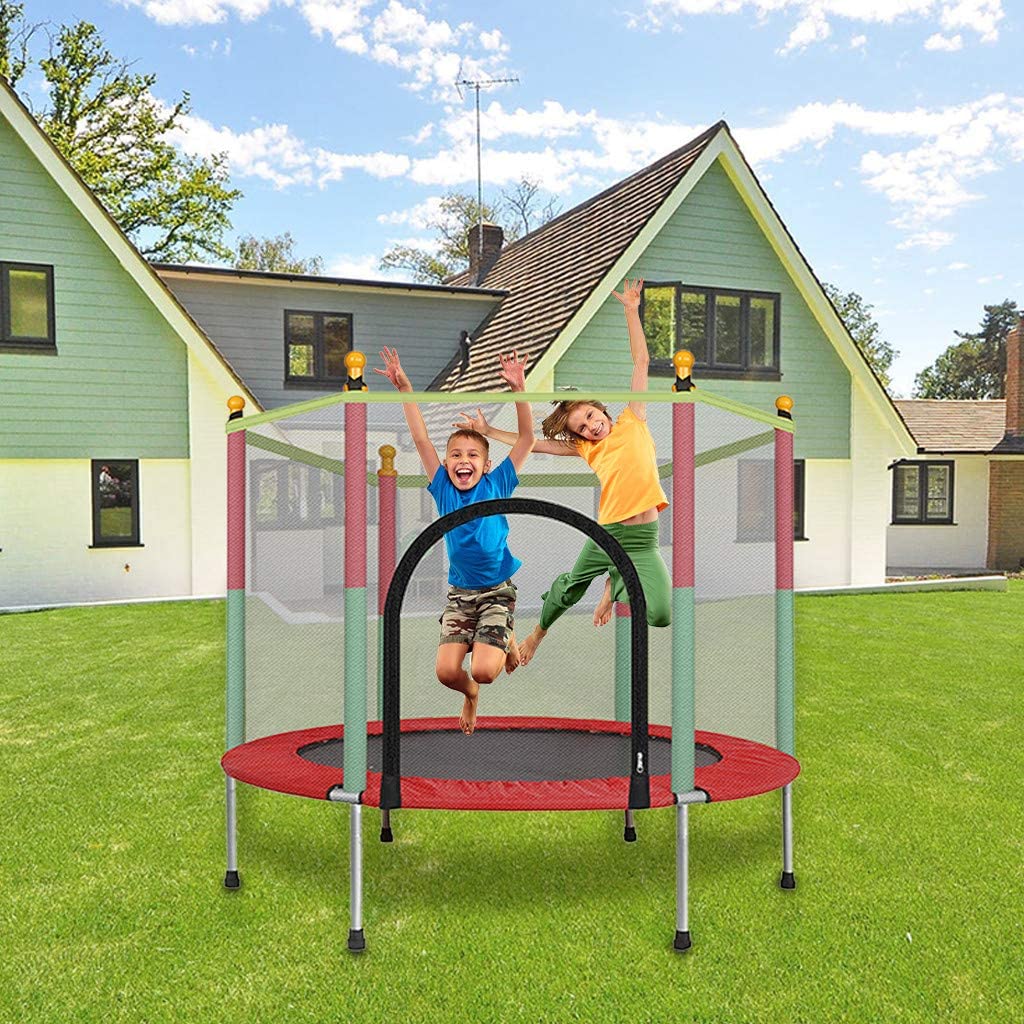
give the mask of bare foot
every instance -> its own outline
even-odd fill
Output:
[[[510,637],[509,649],[506,655],[505,666],[505,670],[507,674],[511,674],[520,664],[520,649],[514,633]]]
[[[606,581],[603,594],[595,610],[593,618],[593,622],[595,626],[603,626],[608,624],[611,620],[613,609],[611,580],[610,578]]]
[[[520,665],[525,666],[531,661],[539,645],[546,635],[547,631],[542,629],[538,624],[526,639],[519,645]]]
[[[470,735],[474,732],[477,716],[477,711],[479,692],[478,687],[476,691],[471,697],[468,693],[465,697],[462,712],[459,720],[460,728],[464,734]]]

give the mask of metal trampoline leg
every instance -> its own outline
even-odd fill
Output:
[[[362,835],[361,822],[362,806],[358,804],[350,804],[350,930],[348,940],[348,949],[353,952],[362,952],[365,948],[365,939],[362,926]]]
[[[240,880],[237,868],[236,811],[236,780],[230,776],[226,776],[226,830],[227,868],[224,883],[225,888],[237,890],[240,886]]]
[[[383,843],[389,843],[393,842],[393,834],[390,825],[390,809],[386,808],[381,808],[381,824],[380,841]]]
[[[793,840],[792,817],[792,788],[790,783],[782,788],[783,857],[783,870],[780,881],[781,889],[794,889],[796,885],[793,869]]]
[[[634,821],[633,809],[626,809],[624,820],[624,842],[636,842],[637,836]]]
[[[684,803],[677,803],[676,808],[677,824],[676,833],[677,858],[676,873],[676,931],[673,947],[676,952],[684,952],[692,946],[688,922],[688,856],[689,850],[688,827],[688,805]]]

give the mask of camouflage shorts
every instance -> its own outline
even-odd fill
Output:
[[[451,586],[448,592],[448,602],[440,619],[441,626],[440,643],[461,643],[469,645],[483,643],[507,651],[514,625],[513,613],[515,608],[516,588],[510,579],[503,583],[487,589],[467,589]]]

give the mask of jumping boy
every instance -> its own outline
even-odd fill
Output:
[[[635,565],[646,597],[648,624],[666,627],[670,621],[671,583],[658,547],[658,513],[669,504],[659,478],[653,439],[646,422],[646,403],[633,400],[614,422],[603,404],[595,401],[561,401],[541,425],[546,439],[534,443],[534,452],[585,458],[602,484],[597,520],[620,542]],[[559,575],[543,598],[540,622],[520,646],[520,664],[528,665],[553,622],[582,598],[592,581],[606,574],[610,576],[594,616],[596,626],[609,622],[614,601],[626,599],[621,578],[603,549],[589,538],[571,571]],[[612,291],[625,310],[633,368],[630,391],[647,391],[649,355],[639,312],[643,280],[624,281],[622,293]],[[516,435],[490,427],[480,410],[475,418],[463,413],[467,425],[485,436],[512,444]]]
[[[450,566],[447,604],[441,618],[441,632],[435,670],[440,683],[465,695],[459,726],[467,736],[475,729],[480,684],[491,683],[505,667],[510,673],[520,662],[513,632],[516,590],[511,578],[522,564],[507,548],[508,524],[505,516],[491,516],[470,521],[444,535]],[[440,460],[430,439],[418,405],[403,403],[404,413],[440,516],[475,502],[511,496],[519,481],[517,474],[533,447],[534,437],[531,405],[516,401],[518,435],[509,433],[511,453],[492,471],[487,438],[472,428],[460,427],[448,437],[444,461]],[[386,376],[400,392],[412,392],[412,385],[402,368],[396,350],[385,348],[380,354],[385,367],[374,372]],[[514,354],[500,357],[501,376],[515,392],[525,391],[526,358]],[[471,652],[470,673],[463,666],[466,654]]]

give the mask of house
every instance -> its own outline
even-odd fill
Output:
[[[916,457],[899,459],[892,467],[892,510],[888,536],[890,571],[940,570],[951,571],[994,570],[1019,571],[1024,562],[1024,390],[1021,385],[1024,372],[1024,327],[1020,323],[1007,337],[1006,399],[971,401],[935,400],[898,400],[896,404],[917,442]]]
[[[241,392],[256,411],[331,393],[343,385],[338,360],[350,345],[373,356],[384,343],[399,346],[415,386],[464,391],[493,387],[496,353],[515,346],[531,354],[530,389],[624,388],[630,371],[620,309],[610,292],[628,275],[646,280],[643,313],[652,355],[652,388],[671,386],[670,356],[677,347],[695,351],[697,386],[770,411],[781,392],[795,399],[797,484],[797,586],[879,583],[885,576],[891,495],[890,463],[917,455],[917,443],[852,340],[723,122],[656,162],[506,247],[493,227],[476,237],[471,270],[440,286],[275,275],[145,263],[46,139],[9,88],[0,90],[0,270],[18,310],[41,300],[32,337],[15,336],[6,321],[0,343],[0,606],[95,599],[223,593],[225,397]]]

